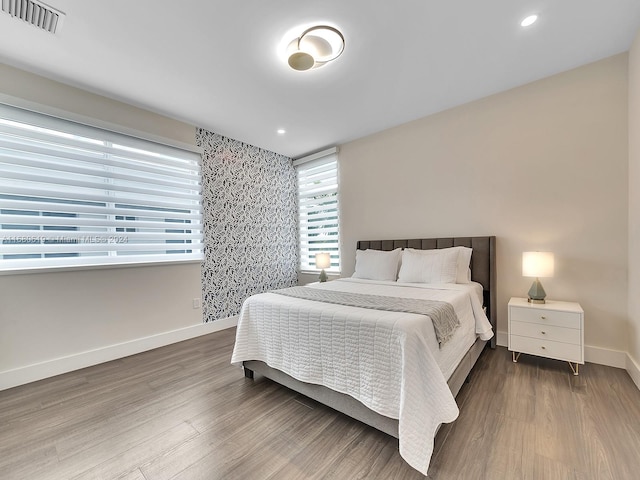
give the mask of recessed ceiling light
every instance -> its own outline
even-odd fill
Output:
[[[537,21],[538,17],[539,16],[534,14],[529,16],[528,16],[521,21],[521,26],[523,27],[527,27],[531,25]]]
[[[278,129],[277,132],[278,134],[282,135],[286,133],[286,130],[284,129]]]

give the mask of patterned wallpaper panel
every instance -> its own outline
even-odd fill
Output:
[[[297,184],[295,171],[290,158],[198,128],[196,132],[196,142],[203,150],[203,204],[205,257],[202,269],[203,313],[204,322],[208,322],[238,314],[244,300],[252,294],[295,285],[297,281],[298,254],[297,235]]]

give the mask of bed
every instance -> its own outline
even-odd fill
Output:
[[[440,424],[454,421],[458,414],[455,398],[485,346],[495,347],[496,305],[496,285],[495,236],[403,240],[358,241],[357,256],[377,252],[387,258],[399,251],[402,255],[443,254],[464,246],[472,252],[469,263],[468,284],[435,284],[399,283],[393,280],[359,278],[338,280],[287,292],[269,292],[252,296],[243,304],[231,363],[243,365],[246,378],[253,378],[254,372],[260,374],[399,439],[400,453],[410,465],[426,475],[433,446],[433,440]],[[343,303],[342,297],[352,295],[357,299],[361,298],[385,301],[405,297],[419,305],[442,304],[454,310],[460,324],[446,339],[437,335],[437,311],[427,315],[421,310],[398,311],[381,306],[382,310],[363,308],[356,303]],[[314,295],[327,296],[319,302]]]

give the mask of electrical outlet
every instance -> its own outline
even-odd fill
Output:
[[[199,298],[194,298],[193,301],[193,309],[199,309],[201,306],[201,299]]]

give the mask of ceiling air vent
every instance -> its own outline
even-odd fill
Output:
[[[65,14],[39,1],[31,0],[1,0],[2,4],[2,11],[3,11],[30,24],[48,32],[55,34],[61,27]]]

